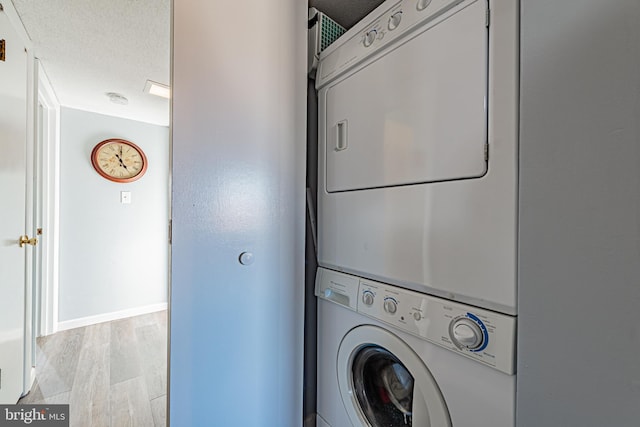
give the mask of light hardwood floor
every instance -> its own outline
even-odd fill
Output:
[[[165,427],[167,370],[167,311],[154,313],[123,319],[60,332],[37,340],[37,356],[36,381],[30,393],[21,399],[19,403],[34,404],[70,404],[70,427]]]

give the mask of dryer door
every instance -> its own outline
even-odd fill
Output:
[[[376,326],[364,325],[352,329],[342,340],[338,353],[338,379],[341,396],[353,426],[382,427],[414,426],[429,427],[451,427],[451,421],[445,401],[435,380],[427,367],[417,354],[405,343],[391,332]]]
[[[435,24],[425,24],[420,34],[408,33],[397,47],[379,55],[363,68],[345,77],[326,89],[326,111],[321,112],[321,121],[324,125],[326,170],[326,191],[335,192],[482,177],[486,172],[485,146],[487,139],[487,82],[488,36],[486,24],[486,1],[478,1]]]

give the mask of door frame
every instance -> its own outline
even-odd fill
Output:
[[[42,121],[35,126],[42,126],[41,141],[36,141],[39,145],[40,153],[42,157],[41,168],[42,185],[40,194],[34,194],[34,198],[39,198],[42,209],[42,244],[41,265],[35,268],[41,268],[41,282],[34,277],[34,296],[33,300],[34,308],[38,314],[35,336],[44,336],[54,334],[58,329],[58,298],[59,276],[58,271],[59,249],[59,206],[60,184],[59,174],[60,168],[60,104],[40,61],[36,57],[35,62],[35,76],[37,87],[37,92],[34,109],[36,112],[42,106]]]

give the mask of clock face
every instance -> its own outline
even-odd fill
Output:
[[[147,166],[147,160],[143,151],[137,146],[131,142],[120,139],[110,139],[101,142],[94,147],[91,157],[92,164],[98,173],[105,178],[115,182],[131,182],[137,180],[145,173]]]

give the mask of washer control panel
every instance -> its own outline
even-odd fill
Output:
[[[359,294],[359,277],[336,272],[322,268],[318,268],[315,285],[315,294],[316,296],[343,306],[356,312],[358,304],[364,306],[375,304],[375,296],[366,292]]]
[[[356,311],[391,325],[402,330],[509,374],[514,373],[516,319],[515,317],[482,309],[381,283],[359,278],[359,297]]]
[[[337,41],[322,52],[316,79],[316,84],[319,88],[347,70],[363,61],[377,51],[400,39],[404,35],[414,31],[424,31],[442,21],[457,11],[478,0],[401,0],[396,2],[385,2],[359,23],[348,31]]]

